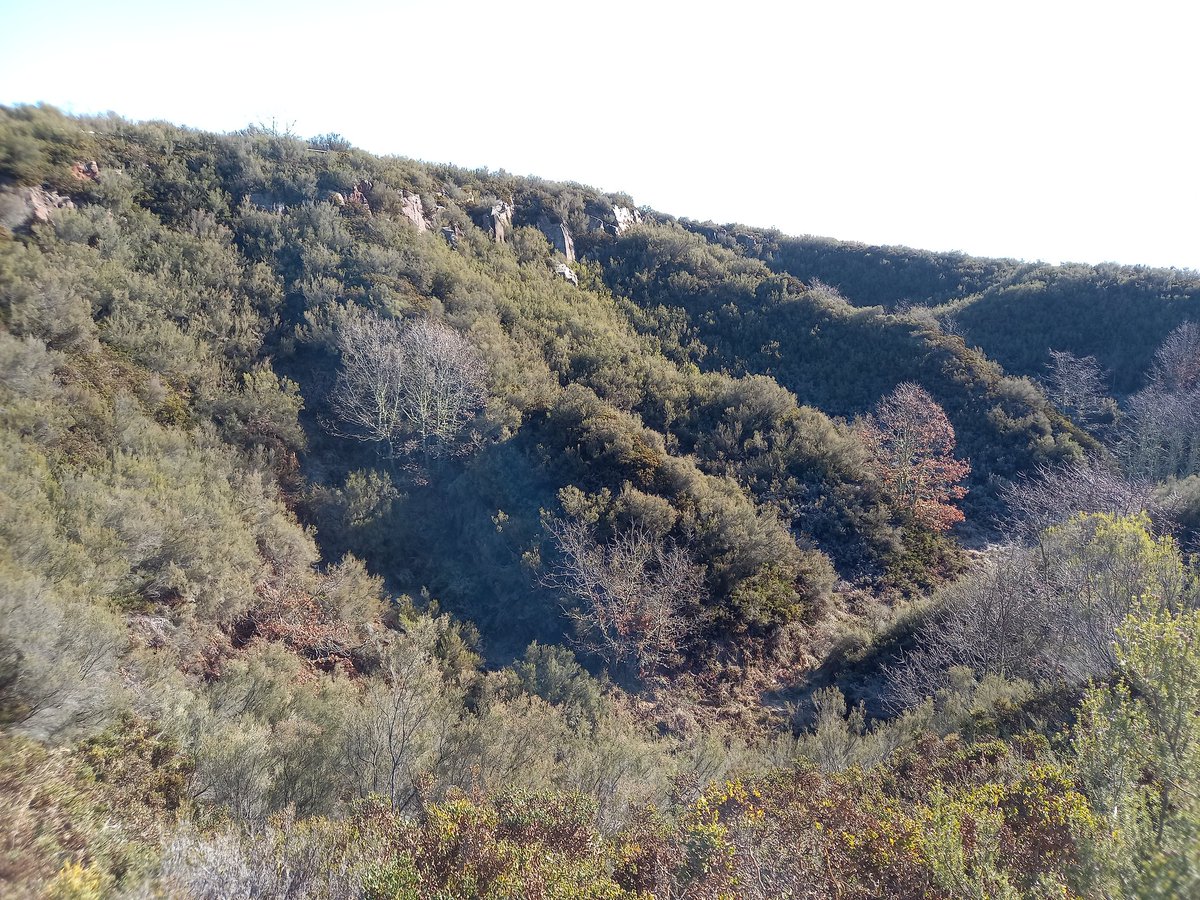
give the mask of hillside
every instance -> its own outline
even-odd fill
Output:
[[[1099,896],[1200,884],[1194,848],[1200,731],[1161,720],[1160,690],[1190,723],[1200,709],[1194,545],[1200,516],[1200,285],[1194,273],[1113,267],[1057,267],[858,245],[688,222],[583,186],[371,155],[330,134],[307,140],[258,128],[226,135],[20,106],[0,109],[0,787],[6,800],[0,883],[11,896],[630,897],[792,896],[811,883],[820,896]],[[1087,382],[1047,376],[1050,349],[1096,358],[1107,374]]]
[[[1043,377],[1051,349],[1096,358],[1108,373],[1109,390],[1125,397],[1140,389],[1157,347],[1173,329],[1200,316],[1200,273],[1187,269],[1158,269],[1136,266],[1067,264],[1062,266],[922,251],[903,247],[879,247],[815,237],[796,238],[743,226],[716,226],[683,220],[682,226],[736,253],[765,262],[773,271],[790,274],[808,283],[815,279],[831,287],[854,306],[894,309],[928,308],[936,319],[1003,366],[1009,374]]]

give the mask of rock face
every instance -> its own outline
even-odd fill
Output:
[[[442,235],[449,244],[452,249],[457,249],[462,235],[457,226],[443,226],[440,230]]]
[[[513,215],[514,209],[512,205],[506,202],[501,202],[493,205],[490,212],[493,235],[497,243],[505,243],[513,228]]]
[[[638,210],[620,206],[614,206],[612,211],[615,222],[613,229],[614,233],[619,236],[633,226],[641,223],[641,216]]]
[[[429,230],[429,224],[427,220],[422,200],[419,194],[415,194],[404,191],[402,195],[402,202],[401,213],[421,232]]]
[[[100,168],[95,160],[83,162],[77,162],[72,165],[72,174],[78,181],[87,181],[98,182],[100,177]]]
[[[36,224],[49,222],[54,211],[62,209],[75,209],[72,199],[39,187],[9,188],[0,189],[0,226],[13,230]]]
[[[370,213],[371,209],[366,195],[373,189],[373,183],[369,181],[363,181],[356,184],[347,200],[347,203],[360,206]]]
[[[567,225],[562,222],[555,222],[544,218],[539,220],[538,227],[548,239],[555,251],[562,254],[568,262],[575,262],[575,254],[573,237]]]
[[[556,273],[572,284],[578,286],[578,278],[575,272],[565,263],[559,262],[555,268]]]

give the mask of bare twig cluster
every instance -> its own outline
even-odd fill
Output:
[[[1174,329],[1157,351],[1147,387],[1128,400],[1126,419],[1118,449],[1128,471],[1154,479],[1181,477],[1200,472],[1200,325],[1189,322]]]
[[[922,630],[915,649],[889,675],[892,698],[901,707],[913,706],[945,686],[951,668],[964,666],[981,675],[1078,685],[1107,675],[1116,666],[1115,628],[1141,603],[1151,602],[1165,608],[1178,608],[1190,601],[1192,587],[1170,542],[1156,541],[1144,530],[1148,520],[1100,514],[1078,516],[1043,533],[1038,545],[1014,545],[999,550],[968,575],[941,592],[938,612]]]
[[[1115,411],[1115,403],[1108,395],[1107,376],[1094,356],[1077,357],[1069,352],[1051,350],[1045,384],[1048,397],[1061,410],[1072,416],[1080,424],[1089,425],[1107,415],[1112,416]]]
[[[1032,476],[1023,478],[1003,489],[1002,493],[1011,521],[1007,522],[1008,530],[1027,542],[1035,542],[1044,530],[1065,521],[1076,513],[1103,513],[1122,516],[1135,515],[1146,510],[1157,520],[1160,514],[1154,482],[1144,478],[1125,476],[1110,462],[1098,457],[1089,457],[1078,463],[1056,467],[1039,465]]]
[[[452,327],[431,318],[402,323],[370,313],[344,318],[337,336],[342,365],[331,397],[341,434],[383,446],[389,458],[418,449],[428,456],[450,455],[464,447],[459,436],[486,402],[486,367],[478,350]]]
[[[642,675],[670,660],[683,648],[695,628],[690,614],[697,605],[704,585],[703,568],[691,562],[684,549],[667,544],[639,525],[619,534],[607,546],[599,543],[589,525],[578,520],[551,519],[548,523],[560,555],[560,563],[547,578],[548,585],[562,591],[572,602],[567,613],[576,625],[583,646],[615,665],[634,663]]]

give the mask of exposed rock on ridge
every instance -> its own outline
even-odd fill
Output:
[[[562,254],[569,263],[576,260],[573,237],[565,222],[555,222],[544,218],[538,221],[538,227],[548,239],[555,251]]]
[[[614,205],[612,211],[615,223],[612,227],[615,234],[619,236],[627,230],[635,225],[640,224],[642,220],[639,210],[629,208],[622,206]]]
[[[576,273],[565,263],[559,262],[555,268],[556,273],[572,284],[578,286],[579,282]]]
[[[70,198],[40,187],[7,187],[0,190],[0,226],[13,230],[36,224],[49,222],[54,211],[61,209],[72,209],[76,206]]]
[[[98,163],[94,160],[83,162],[75,162],[71,168],[72,174],[78,181],[86,181],[99,182],[100,178],[100,171]]]
[[[420,195],[404,191],[402,195],[401,213],[421,232],[430,230],[431,226],[426,214]]]
[[[501,202],[492,206],[490,213],[493,236],[497,243],[506,243],[508,234],[513,230],[513,215],[514,209],[512,205],[506,202]]]

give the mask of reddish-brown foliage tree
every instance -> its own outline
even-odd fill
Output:
[[[892,503],[916,522],[935,531],[945,531],[965,517],[952,502],[965,496],[967,489],[958,483],[970,473],[970,463],[953,457],[955,442],[954,430],[943,409],[923,388],[911,383],[903,383],[879,402],[874,413],[863,420],[858,431],[870,457],[870,469],[882,484]]]

